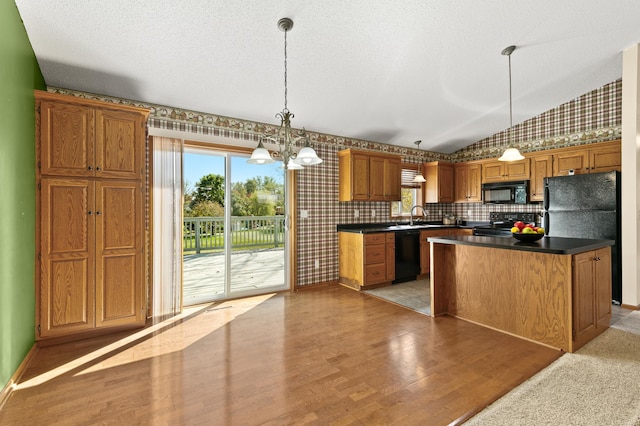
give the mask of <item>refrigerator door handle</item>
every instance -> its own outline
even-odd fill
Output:
[[[548,182],[548,178],[544,178],[544,186],[543,205],[543,209],[545,212],[548,211],[549,203],[549,193]]]

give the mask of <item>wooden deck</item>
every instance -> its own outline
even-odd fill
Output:
[[[236,252],[232,253],[231,268],[231,292],[245,294],[253,290],[257,292],[261,289],[268,291],[276,287],[281,287],[285,285],[284,272],[284,249],[262,249]],[[215,253],[203,253],[201,254],[186,254],[183,258],[183,294],[184,304],[188,305],[225,298],[224,280],[225,268],[223,254]]]

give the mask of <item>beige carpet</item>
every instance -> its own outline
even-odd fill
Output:
[[[573,354],[566,354],[465,423],[465,426],[476,425],[537,425],[640,425],[640,312],[636,311],[628,315],[598,337]]]
[[[373,289],[364,291],[364,293],[401,305],[425,314],[430,315],[430,292],[428,279],[418,280],[395,284],[390,286]]]

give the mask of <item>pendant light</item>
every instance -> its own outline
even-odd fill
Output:
[[[423,175],[421,171],[421,166],[419,166],[418,171],[418,172],[414,178],[413,181],[415,183],[422,183],[426,182],[426,180]],[[414,143],[417,147],[418,150],[421,143],[421,140],[419,140],[414,142]]]
[[[524,159],[524,157],[514,145],[513,147],[513,131],[512,108],[512,93],[511,70],[511,55],[516,48],[517,47],[513,45],[505,48],[500,54],[508,56],[509,72],[509,112],[510,120],[509,137],[511,144],[504,152],[498,160],[501,161],[516,161]]]
[[[258,145],[247,162],[251,164],[269,164],[275,161],[271,156],[262,143],[262,139],[267,140],[279,145],[279,156],[282,160],[284,169],[293,170],[297,170],[302,169],[306,166],[315,165],[322,163],[322,161],[310,145],[309,141],[304,131],[295,136],[292,135],[290,119],[295,115],[289,111],[287,107],[287,33],[293,28],[293,21],[288,18],[283,18],[278,21],[278,28],[285,33],[284,36],[284,109],[275,116],[281,120],[281,125],[278,131],[275,135],[263,136]],[[298,153],[295,148],[298,142],[304,142],[303,147]]]

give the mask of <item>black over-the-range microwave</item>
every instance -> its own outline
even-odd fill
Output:
[[[482,184],[482,199],[483,203],[505,204],[527,204],[528,198],[528,181],[513,181],[509,182],[504,182],[488,183]]]

